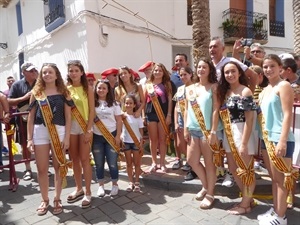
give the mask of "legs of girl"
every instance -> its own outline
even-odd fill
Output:
[[[133,176],[133,170],[132,159],[133,161],[132,156],[132,152],[131,150],[127,150],[125,151],[126,165],[126,169],[128,176],[129,181],[129,185],[127,189],[125,190],[130,191],[132,191],[133,187],[133,181],[134,183]],[[135,171],[136,173],[138,172],[136,171]]]
[[[48,172],[49,164],[49,160],[50,144],[46,144],[42,145],[35,145],[35,152],[36,162],[38,174],[38,178],[42,200],[41,204],[37,210],[38,215],[43,215],[47,213],[49,204],[49,199],[48,195],[49,183]]]
[[[164,131],[163,127],[159,121],[158,126],[159,143],[160,155],[160,167],[162,171],[162,172],[166,172],[165,159],[166,154],[167,150],[166,137],[165,131]]]
[[[152,160],[152,165],[150,169],[150,172],[155,172],[155,171],[157,168],[157,154],[158,140],[158,123],[156,122],[148,122],[148,127],[149,141]]]
[[[249,187],[249,193],[248,193],[245,185],[243,185],[241,179],[238,177],[236,172],[237,166],[232,154],[233,153],[226,153],[228,161],[229,169],[229,170],[233,175],[238,186],[242,194],[242,201],[227,212],[231,213],[230,214],[238,215],[248,213],[251,211],[251,203],[253,200],[252,195],[254,191],[256,182],[255,183],[255,178],[254,176],[254,181]],[[249,155],[243,155],[242,158],[245,164],[248,166],[253,156]]]

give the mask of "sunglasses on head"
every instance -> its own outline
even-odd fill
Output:
[[[97,81],[100,83],[109,83],[109,80],[105,79],[98,79]]]
[[[79,60],[69,60],[67,64],[69,65],[74,64],[81,64],[81,61]]]
[[[42,67],[47,66],[53,66],[57,67],[57,64],[53,63],[43,63]]]

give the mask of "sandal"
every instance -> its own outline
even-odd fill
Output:
[[[214,202],[214,196],[207,194],[206,194],[200,205],[200,208],[203,209],[210,209],[212,206]]]
[[[67,198],[67,202],[69,203],[73,203],[83,198],[84,194],[83,190],[82,190],[78,192],[75,191],[70,194]]]
[[[238,206],[234,207],[229,210],[226,211],[233,215],[241,215],[245,214],[250,213],[252,209],[251,208],[250,206],[246,207],[243,207],[239,204]]]
[[[91,196],[89,195],[84,195],[84,197],[83,197],[81,206],[83,209],[87,208],[91,206]]]
[[[163,173],[166,173],[166,167],[165,166],[161,166],[161,168],[160,168]]]
[[[149,173],[156,172],[157,169],[157,165],[156,164],[152,164],[149,170]]]
[[[49,204],[49,200],[50,199],[41,201],[41,203],[37,210],[35,211],[37,211],[37,215],[40,216],[44,215],[48,212]]]
[[[63,212],[63,207],[60,199],[54,199],[53,204],[53,214],[56,215],[57,215]]]
[[[133,190],[134,186],[132,182],[129,182],[128,187],[126,189],[127,192],[131,192]]]
[[[140,192],[141,191],[140,188],[140,183],[139,182],[135,182],[134,187],[134,188],[133,192]]]
[[[195,199],[199,201],[202,201],[206,195],[207,191],[207,189],[203,188],[202,187],[201,191],[199,191],[196,195]]]

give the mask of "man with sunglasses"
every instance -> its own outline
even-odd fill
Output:
[[[30,62],[26,62],[21,65],[21,70],[24,77],[18,81],[17,81],[11,86],[8,97],[8,102],[11,107],[17,106],[17,111],[21,112],[23,111],[27,111],[31,94],[32,89],[35,84],[38,74],[37,68]],[[23,148],[23,157],[28,156],[25,158],[30,158],[31,152],[23,147],[27,145],[26,140],[27,142],[27,120],[26,116],[18,116],[16,119],[17,129],[18,141]],[[26,169],[24,173],[23,180],[27,181],[32,179],[32,174],[31,170],[30,161],[26,161],[25,164]]]
[[[233,47],[233,57],[241,61],[247,65],[247,66],[254,65],[262,66],[263,59],[265,55],[265,51],[263,46],[259,43],[254,43],[249,46],[244,46],[242,45],[243,41],[242,42],[243,38],[236,40]],[[239,51],[243,46],[244,50],[244,60],[241,60],[240,56]]]
[[[101,76],[103,80],[108,80],[110,85],[113,97],[113,99],[115,99],[115,95],[114,90],[116,86],[117,88],[118,84],[118,76],[119,70],[115,68],[111,68],[107,69],[101,73]]]

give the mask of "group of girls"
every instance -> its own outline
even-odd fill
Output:
[[[143,122],[141,116],[141,112],[144,106],[144,94],[140,85],[134,82],[128,67],[119,68],[119,85],[116,90],[117,99],[114,99],[108,80],[98,80],[94,88],[88,84],[83,65],[77,60],[72,60],[67,63],[68,71],[66,85],[56,64],[46,63],[42,66],[31,96],[28,121],[28,142],[27,146],[29,150],[35,153],[38,173],[38,178],[42,199],[41,203],[37,210],[38,215],[47,214],[50,203],[48,194],[49,182],[47,173],[49,165],[49,155],[51,150],[55,175],[55,192],[53,204],[53,214],[60,214],[63,210],[61,199],[61,193],[67,173],[68,167],[73,169],[76,188],[67,198],[67,202],[71,203],[81,200],[82,209],[90,207],[92,198],[91,188],[92,170],[90,163],[90,151],[92,150],[96,167],[96,175],[99,185],[97,196],[105,196],[104,183],[104,169],[105,157],[109,168],[112,185],[110,196],[118,195],[118,166],[117,161],[120,153],[121,139],[127,162],[127,170],[130,183],[127,191],[140,191],[139,177],[140,173],[140,163],[142,150]],[[65,155],[67,148],[69,152],[70,160]],[[85,191],[83,187],[82,172],[85,185]],[[129,127],[124,126],[122,120],[126,123]],[[132,170],[133,163],[136,169]]]
[[[248,87],[247,78],[244,72],[236,62],[228,62],[221,68],[221,78],[217,82],[216,71],[210,59],[202,58],[198,62],[196,70],[196,82],[190,68],[180,68],[180,75],[185,85],[184,91],[185,103],[185,108],[179,107],[175,113],[184,117],[184,126],[178,115],[174,126],[184,128],[184,138],[187,144],[187,161],[202,182],[202,189],[196,194],[196,199],[201,201],[200,209],[208,209],[213,206],[214,198],[214,190],[216,179],[216,170],[221,164],[221,160],[224,155],[221,148],[221,141],[227,157],[229,170],[234,176],[236,182],[242,194],[241,202],[235,204],[227,211],[231,214],[238,215],[249,213],[255,205],[252,195],[255,188],[255,176],[253,168],[254,156],[257,151],[257,125],[261,125],[262,153],[266,167],[272,180],[273,207],[265,213],[258,216],[259,224],[287,224],[286,212],[288,200],[290,196],[293,183],[292,177],[296,174],[292,167],[292,157],[294,149],[294,137],[290,128],[292,119],[293,93],[290,84],[279,77],[282,64],[280,58],[276,55],[270,54],[263,59],[263,72],[269,82],[259,96],[258,104],[253,98],[253,93]],[[181,92],[179,87],[176,97],[179,105]],[[200,160],[201,155],[204,159],[204,166]],[[287,179],[291,182],[286,183]]]

